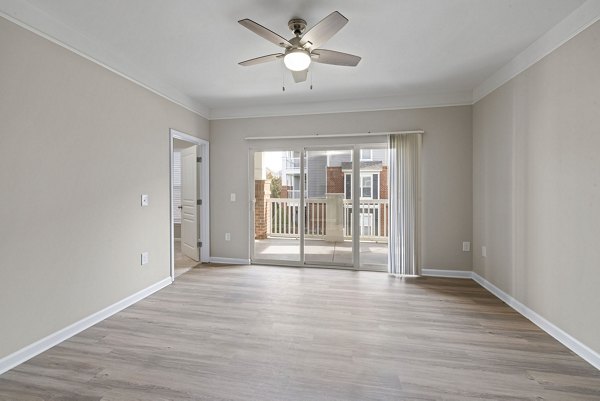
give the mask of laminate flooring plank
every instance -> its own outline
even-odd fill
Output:
[[[600,372],[471,280],[438,278],[396,279],[383,273],[256,266],[201,266],[178,277],[175,283],[0,376],[0,400],[16,401],[130,401],[162,400],[177,401],[326,401],[537,400],[577,401],[600,400]]]

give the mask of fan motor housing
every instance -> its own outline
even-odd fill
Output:
[[[289,19],[288,25],[289,29],[296,35],[298,36],[303,32],[307,25],[305,20],[298,18],[294,18],[290,20]]]

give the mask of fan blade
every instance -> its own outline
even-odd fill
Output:
[[[325,43],[328,40],[343,27],[349,20],[337,11],[334,11],[318,23],[303,35],[300,41],[301,45],[310,50],[314,49]]]
[[[323,49],[316,49],[310,54],[319,56],[312,59],[314,60],[312,61],[320,63],[344,66],[350,66],[354,67],[361,61],[361,57],[341,52]]]
[[[308,72],[308,68],[302,71],[291,71],[295,82],[297,83],[306,81]]]
[[[273,43],[284,48],[293,47],[289,41],[261,25],[249,19],[245,19],[238,21],[238,23],[260,36]]]
[[[278,58],[284,56],[284,54],[280,53],[276,53],[247,60],[240,62],[239,65],[244,66],[251,66],[276,60]]]

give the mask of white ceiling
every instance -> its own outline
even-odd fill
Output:
[[[88,56],[205,115],[236,115],[236,111],[258,106],[279,110],[292,104],[301,109],[316,102],[333,105],[337,102],[358,103],[368,100],[374,104],[387,102],[375,99],[412,99],[416,102],[458,103],[470,100],[474,89],[550,29],[583,4],[584,0],[382,0],[368,2],[363,0],[299,0],[211,1],[177,0],[0,0],[0,11]],[[286,26],[291,17],[302,17],[311,26],[334,10],[339,11],[351,21],[323,47],[359,55],[363,58],[357,68],[312,64],[314,90],[309,90],[309,83],[294,84],[289,73],[285,75],[286,91],[282,92],[282,65],[278,62],[249,67],[238,66],[239,61],[280,51],[277,47],[239,25],[238,19],[250,18],[287,38],[293,36]]]

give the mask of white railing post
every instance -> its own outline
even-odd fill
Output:
[[[269,237],[296,237],[300,235],[300,199],[282,198],[271,198],[267,207],[267,232]],[[369,241],[379,241],[386,242],[388,235],[388,220],[389,204],[387,199],[378,199],[372,200],[364,199],[359,202],[359,213],[363,214],[363,218],[359,219],[361,226],[367,221],[368,225],[359,227],[366,235],[361,235],[361,239]],[[332,207],[333,197],[329,199],[305,199],[305,234],[307,238],[323,239],[327,236],[331,237],[335,232],[330,232],[334,227],[329,220],[335,218],[335,212]],[[353,230],[351,223],[352,203],[350,199],[340,199],[339,214],[336,219],[341,225],[341,235],[346,239],[352,238]]]

